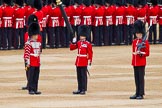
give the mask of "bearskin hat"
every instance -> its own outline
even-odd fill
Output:
[[[116,0],[115,4],[118,6],[122,6],[122,2],[120,0]]]
[[[153,6],[157,5],[157,0],[151,0],[151,2]]]
[[[8,5],[12,5],[12,0],[4,0],[4,4],[5,3]]]
[[[126,2],[129,4],[134,4],[134,0],[127,0]]]
[[[15,3],[22,7],[24,3],[24,0],[16,0]]]
[[[161,5],[162,5],[162,0],[158,0],[158,4]]]
[[[105,4],[106,3],[112,4],[112,0],[105,0]]]
[[[102,4],[104,4],[104,0],[94,0],[94,4],[104,5]]]
[[[138,3],[138,5],[140,5],[144,6],[146,4],[145,1],[146,0],[139,0]]]
[[[83,0],[83,4],[87,6],[90,6],[91,4],[91,0]]]
[[[144,34],[145,32],[145,27],[144,23],[140,20],[136,20],[134,24],[134,27],[135,33],[140,33]]]
[[[70,0],[62,0],[62,4],[66,6],[69,6],[70,4]]]
[[[83,36],[87,38],[89,37],[90,33],[89,27],[86,25],[82,25],[78,27],[78,34],[79,36]]]
[[[33,1],[31,0],[25,0],[24,2],[25,4],[33,6]]]
[[[3,3],[3,0],[0,0],[0,5],[4,4]]]
[[[81,3],[82,5],[82,0],[74,0],[74,3],[76,3],[80,5]]]
[[[29,37],[33,36],[34,35],[40,34],[40,27],[38,23],[32,23],[29,25],[28,32]]]
[[[28,21],[27,23],[28,27],[31,23],[38,23],[38,19],[36,15],[32,14],[28,17]]]
[[[41,10],[42,8],[42,0],[34,0],[33,5],[33,7],[37,9],[37,10]]]
[[[49,5],[54,2],[52,1],[54,0],[47,0],[47,4]],[[57,0],[55,0],[55,1],[56,1]]]

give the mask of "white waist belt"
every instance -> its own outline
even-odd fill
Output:
[[[91,16],[84,16],[82,17],[86,19],[87,18],[91,18]]]
[[[79,54],[76,56],[83,57],[87,57],[87,55]]]
[[[25,19],[21,18],[16,18],[17,21],[23,21]]]
[[[100,17],[96,17],[94,18],[99,19],[104,18],[102,16]]]
[[[38,57],[40,55],[38,54],[30,54],[31,56]]]
[[[76,18],[80,18],[80,16],[73,16],[73,18],[78,19]]]
[[[142,20],[146,19],[144,18],[146,17],[137,17],[137,19]]]
[[[116,16],[116,18],[123,18],[123,16]]]
[[[112,16],[106,16],[107,19],[112,18]]]
[[[12,17],[3,17],[3,19],[8,20],[12,19]]]
[[[125,16],[128,18],[134,18],[134,16]]]
[[[157,18],[157,16],[150,16],[151,19]]]
[[[58,17],[51,17],[52,20],[54,20],[58,19]]]

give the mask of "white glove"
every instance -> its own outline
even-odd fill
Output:
[[[77,40],[75,36],[72,41],[74,43],[76,43]]]

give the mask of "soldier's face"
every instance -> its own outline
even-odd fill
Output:
[[[33,34],[32,39],[37,40],[38,39],[38,35],[34,35]]]
[[[80,36],[80,40],[85,40],[87,38],[84,36]]]
[[[139,39],[143,38],[142,37],[142,33],[136,33],[136,37]]]

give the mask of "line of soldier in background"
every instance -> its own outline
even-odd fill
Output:
[[[147,3],[146,0],[62,0],[68,19],[72,26],[74,31],[75,36],[78,37],[78,25],[88,25],[91,31],[90,34],[91,35],[88,39],[94,46],[120,45],[127,45],[131,44],[134,37],[134,26],[133,28],[134,23],[137,19],[142,21],[146,24],[151,25],[149,40],[150,43],[162,43],[162,0],[149,0]],[[41,28],[42,44],[43,48],[51,47],[49,48],[69,47],[69,42],[74,37],[69,33],[61,13],[59,9],[56,4],[56,0],[42,0],[42,3],[36,2],[40,0],[0,0],[0,49],[6,50],[15,49],[24,49],[24,34],[26,33],[28,26],[26,23],[29,15],[34,14],[38,17],[39,24]],[[157,31],[157,24],[159,25],[158,28],[159,31]],[[159,38],[156,37],[159,32]]]

